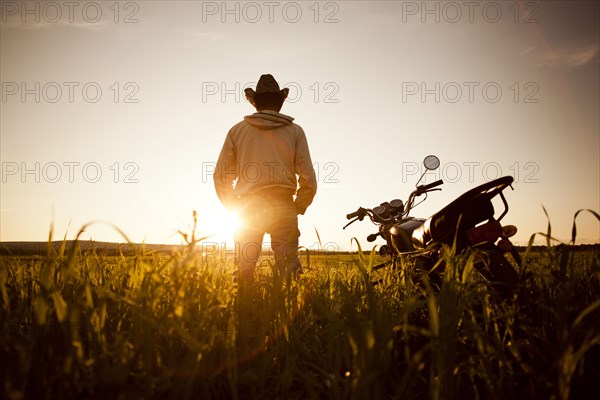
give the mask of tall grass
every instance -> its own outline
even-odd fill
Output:
[[[11,399],[107,398],[122,399],[279,399],[383,399],[390,398],[433,399],[576,399],[598,391],[600,356],[600,255],[598,249],[584,254],[551,246],[540,252],[528,251],[520,294],[506,301],[473,269],[474,255],[447,255],[444,279],[438,292],[406,259],[399,269],[378,271],[381,284],[372,286],[375,254],[342,255],[312,254],[306,272],[298,279],[279,274],[268,259],[261,264],[254,285],[241,290],[233,282],[233,266],[215,257],[203,257],[190,242],[198,240],[192,236],[186,245],[168,255],[140,249],[133,255],[110,256],[64,248],[55,251],[50,245],[46,256],[2,256],[0,273],[0,397]]]

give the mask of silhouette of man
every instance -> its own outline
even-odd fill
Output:
[[[243,224],[235,235],[236,249],[236,260],[239,270],[240,281],[251,282],[261,251],[264,234],[269,233],[271,237],[271,247],[274,253],[276,267],[281,272],[301,273],[301,264],[297,257],[299,231],[297,214],[304,214],[316,194],[317,183],[306,137],[302,128],[293,122],[293,118],[279,112],[289,92],[288,88],[281,89],[271,74],[261,75],[255,90],[247,88],[244,95],[255,108],[257,112],[244,118],[229,130],[219,156],[214,175],[214,182],[217,195],[224,206],[229,210],[236,210]]]

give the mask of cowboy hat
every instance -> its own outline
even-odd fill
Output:
[[[271,74],[264,74],[260,76],[260,77],[255,90],[251,88],[246,88],[244,92],[247,99],[251,104],[255,106],[254,98],[264,93],[274,94],[275,93],[280,93],[284,100],[288,95],[290,89],[286,88],[280,89],[280,88],[277,82]]]

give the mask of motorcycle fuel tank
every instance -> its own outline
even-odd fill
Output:
[[[415,230],[423,225],[426,219],[418,218],[412,218],[412,219],[396,224],[390,228],[390,232],[394,245],[398,250],[403,251],[409,251],[414,250],[414,246],[412,238],[412,235]]]

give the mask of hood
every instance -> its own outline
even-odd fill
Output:
[[[268,110],[264,110],[255,113],[249,116],[245,116],[243,120],[251,125],[260,129],[271,129],[291,124],[294,118],[274,111]]]

